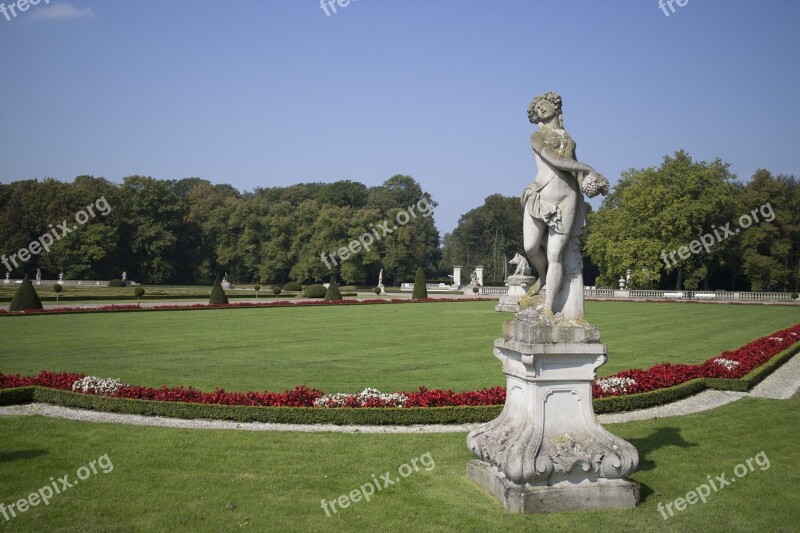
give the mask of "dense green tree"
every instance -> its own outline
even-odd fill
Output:
[[[680,257],[676,252],[689,245],[695,240],[732,220],[735,212],[735,187],[728,165],[718,160],[710,163],[693,161],[687,153],[679,151],[672,157],[665,157],[661,167],[626,171],[614,189],[604,200],[599,210],[590,216],[590,226],[585,239],[585,248],[599,269],[598,285],[615,286],[616,280],[631,269],[631,288],[643,288],[654,285],[665,274],[675,273],[675,287],[695,289],[703,285],[706,289],[712,272],[720,267],[726,250],[734,242],[725,240],[713,243],[709,248]]]
[[[522,229],[523,211],[519,197],[506,197],[497,193],[486,198],[483,205],[468,212],[460,217],[458,225],[452,233],[444,236],[444,254],[441,264],[441,270],[448,271],[457,265],[470,267],[478,265],[486,266],[486,280],[499,281],[503,280],[506,269],[504,262],[509,260],[517,253],[524,253],[522,237]]]
[[[122,189],[126,202],[124,209],[124,221],[121,228],[122,237],[128,241],[130,246],[124,260],[131,263],[135,274],[145,283],[163,283],[177,278],[178,256],[178,244],[183,223],[183,215],[179,198],[168,182],[140,176],[130,176],[123,180]]]
[[[758,170],[751,181],[742,189],[737,199],[738,226],[742,221],[750,226],[740,231],[742,268],[751,286],[752,291],[797,291],[800,286],[800,183],[795,177],[783,176],[773,177],[768,170]]]

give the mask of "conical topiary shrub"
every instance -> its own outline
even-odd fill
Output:
[[[336,276],[335,274],[331,276],[330,282],[325,295],[324,300],[339,300],[343,299],[340,291],[337,284],[336,280]]]
[[[219,277],[217,277],[212,288],[209,304],[229,304],[226,294],[221,285]]]
[[[11,311],[23,311],[37,309],[43,309],[42,303],[31,282],[28,275],[25,275],[22,283],[17,290],[8,310]]]
[[[428,297],[426,283],[426,279],[423,268],[418,268],[416,274],[413,290],[412,297],[413,300],[425,299]]]

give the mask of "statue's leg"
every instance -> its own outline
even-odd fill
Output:
[[[523,245],[532,265],[536,271],[538,276],[537,280],[528,292],[529,297],[539,294],[544,280],[546,279],[548,267],[547,257],[542,249],[541,244],[549,229],[545,223],[526,214],[523,221]]]
[[[549,236],[547,248],[547,259],[550,267],[548,270],[546,281],[547,290],[545,302],[545,313],[552,315],[554,312],[554,303],[557,295],[561,289],[564,278],[564,271],[562,258],[569,236],[551,232]]]

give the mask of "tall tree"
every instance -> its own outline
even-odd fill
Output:
[[[757,171],[750,182],[742,190],[737,199],[737,211],[741,221],[752,223],[748,228],[741,228],[741,254],[743,270],[753,291],[797,291],[800,286],[800,183],[794,176],[783,176],[773,177],[769,171],[761,169]]]
[[[646,287],[660,280],[663,275],[675,274],[675,287],[693,289],[706,284],[714,270],[720,268],[720,259],[732,241],[716,241],[707,249],[685,253],[693,241],[732,220],[735,212],[735,192],[734,177],[729,171],[729,164],[716,160],[712,162],[694,162],[686,152],[678,150],[673,157],[666,156],[660,167],[626,171],[614,189],[604,200],[599,210],[590,216],[590,225],[585,241],[585,248],[599,270],[598,285],[615,286],[616,280],[631,269],[631,287]]]

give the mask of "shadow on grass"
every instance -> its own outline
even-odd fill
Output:
[[[649,435],[645,437],[629,439],[629,442],[635,446],[639,453],[640,462],[637,471],[648,471],[653,469],[656,465],[649,457],[653,451],[665,447],[673,446],[682,448],[686,448],[698,446],[698,444],[688,442],[682,437],[680,428],[672,427],[662,427],[655,430]]]
[[[639,466],[636,472],[653,470],[657,464],[650,457],[652,452],[658,449],[665,447],[673,446],[681,448],[686,448],[698,446],[697,443],[688,442],[682,437],[680,428],[672,427],[662,427],[655,430],[647,437],[628,439],[630,443],[634,445],[638,451],[639,455]],[[653,489],[641,483],[640,495],[643,502],[654,493]]]
[[[42,456],[47,454],[48,452],[41,450],[18,450],[20,451],[4,452],[0,452],[0,463],[7,462],[16,461],[14,460],[30,459]]]

